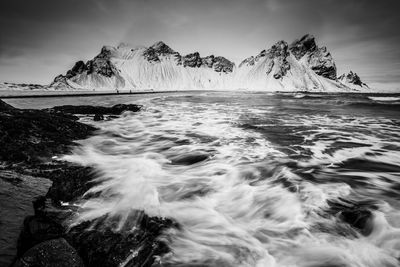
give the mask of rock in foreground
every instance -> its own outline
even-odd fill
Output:
[[[136,112],[140,111],[141,107],[140,105],[130,104],[118,104],[111,107],[95,106],[84,105],[78,106],[71,105],[57,106],[49,109],[45,109],[45,111],[53,112],[57,113],[82,114],[86,114],[86,115],[90,114],[113,115],[119,115],[124,112],[127,111]]]
[[[14,267],[52,267],[56,266],[61,267],[84,267],[83,262],[74,248],[70,246],[68,242],[64,238],[60,238],[43,242],[33,247],[26,252],[14,265]]]
[[[96,173],[93,168],[70,164],[70,163],[50,160],[53,155],[62,154],[69,151],[74,140],[86,138],[96,130],[94,127],[78,122],[78,117],[72,114],[102,114],[118,115],[125,111],[135,112],[140,110],[140,106],[134,105],[116,105],[112,107],[72,106],[64,106],[43,110],[27,110],[17,109],[0,100],[0,145],[2,149],[0,155],[0,161],[6,162],[10,171],[28,173],[32,175],[48,178],[53,182],[46,196],[40,196],[33,201],[34,215],[26,217],[18,241],[17,258],[12,266],[19,267],[38,267],[63,266],[74,267],[87,266],[91,267],[126,266],[152,266],[157,257],[166,253],[170,250],[159,238],[164,229],[177,226],[170,220],[165,218],[150,217],[138,210],[129,221],[130,225],[122,230],[117,231],[114,223],[107,218],[103,218],[92,221],[84,221],[70,228],[70,221],[79,209],[74,203],[80,201],[93,184]]]
[[[29,163],[41,162],[48,160],[54,155],[61,154],[68,152],[74,140],[83,139],[87,137],[94,132],[95,128],[91,126],[78,122],[78,118],[74,116],[69,116],[61,113],[57,114],[38,110],[30,110],[16,109],[0,100],[0,161],[16,163],[22,162]]]

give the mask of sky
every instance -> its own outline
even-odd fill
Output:
[[[0,0],[0,82],[20,82],[47,84],[51,82],[56,75],[64,73],[79,60],[87,61],[97,55],[103,45],[117,45],[121,43],[149,46],[161,40],[182,54],[198,51],[203,56],[212,54],[223,56],[237,63],[249,56],[258,54],[261,50],[270,48],[277,41],[284,40],[290,43],[307,33],[314,35],[319,46],[326,46],[335,60],[339,74],[352,70],[359,74],[362,80],[373,86],[393,88],[400,88],[400,0],[394,0],[196,0],[29,0]]]

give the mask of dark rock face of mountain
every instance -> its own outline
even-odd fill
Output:
[[[252,56],[249,57],[245,59],[239,64],[239,68],[245,65],[248,66],[253,66],[255,63],[255,58]]]
[[[86,64],[82,61],[78,61],[71,69],[67,71],[66,75],[61,74],[56,77],[50,86],[57,87],[68,86],[68,80],[73,78],[80,74],[84,73],[89,75],[93,73],[101,75],[106,77],[119,76],[118,71],[114,67],[110,60],[112,52],[108,46],[104,46],[99,54],[92,60],[87,61]]]
[[[182,57],[183,66],[186,67],[193,67],[191,68],[200,67],[202,64],[202,58],[201,58],[199,53],[197,52],[195,52]]]
[[[218,72],[221,72],[228,73],[232,72],[235,64],[224,57],[219,56],[214,58],[214,70]]]
[[[157,42],[143,52],[143,56],[150,62],[157,63],[161,61],[160,56],[173,56],[177,65],[183,65],[183,67],[187,67],[194,68],[204,67],[213,68],[216,72],[220,72],[227,73],[232,72],[234,67],[234,63],[225,58],[220,56],[216,57],[212,55],[205,57],[201,57],[198,52],[191,53],[184,56],[182,56],[177,52],[170,48],[169,46],[162,42]]]
[[[351,71],[347,74],[342,74],[339,78],[338,76],[338,80],[343,81],[360,86],[364,86],[368,87],[368,85],[366,83],[362,82],[360,77],[355,73]]]
[[[178,53],[172,49],[167,45],[164,42],[160,41],[151,46],[151,48],[159,55],[173,55]]]
[[[103,47],[100,54],[96,56],[93,60],[88,61],[86,64],[87,70],[87,74],[96,73],[108,77],[114,76],[115,72],[112,65],[110,61],[111,53],[110,49],[107,47]]]
[[[315,41],[314,36],[308,34],[295,41],[290,45],[289,50],[294,56],[297,60],[301,60],[305,55],[306,61],[312,70],[317,74],[324,77],[332,80],[336,80],[337,76],[337,72],[335,64],[333,59],[330,53],[326,47],[318,47]]]
[[[267,67],[266,74],[270,74],[273,70],[275,68],[273,75],[274,79],[279,79],[283,77],[287,72],[290,68],[290,64],[288,63],[287,58],[289,56],[288,45],[285,41],[280,41],[275,44],[268,50],[263,50],[255,57],[252,56],[244,60],[240,63],[239,67],[245,66],[253,66],[262,59],[266,60]]]
[[[308,59],[308,61],[309,65],[314,72],[319,75],[332,80],[336,80],[337,74],[337,70],[335,64],[331,55],[327,50],[326,47],[321,47],[323,48],[318,48],[313,54],[312,53]]]
[[[287,43],[283,41],[279,41],[274,45],[267,51],[266,55],[271,61],[271,68],[270,72],[271,72],[274,65],[277,64],[275,72],[272,76],[276,79],[278,79],[284,76],[290,68],[290,66],[288,62],[287,63],[287,58],[289,54],[288,51],[288,45]]]
[[[67,74],[65,76],[66,78],[70,78],[78,74],[84,73],[83,72],[88,70],[88,68],[83,61],[79,61],[77,62],[76,62],[72,69],[67,71]]]
[[[160,62],[160,56],[172,56],[174,57],[178,64],[180,64],[181,58],[181,57],[178,52],[175,51],[163,42],[160,41],[148,48],[143,52],[143,56],[150,62]]]
[[[294,55],[297,60],[299,60],[308,52],[312,52],[316,51],[318,47],[316,45],[314,36],[308,34],[293,42],[290,46],[290,52]]]

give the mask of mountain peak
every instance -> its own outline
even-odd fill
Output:
[[[157,41],[159,42],[154,43],[150,48],[154,49],[157,53],[163,55],[168,54],[172,54],[177,53],[166,44],[162,41]]]
[[[315,41],[315,37],[313,35],[307,34],[305,35],[299,39],[295,40],[289,47],[290,52],[295,56],[297,60],[301,59],[307,52],[311,52],[315,51],[318,47]]]
[[[358,75],[358,74],[350,70],[351,71],[347,74],[343,74],[337,79],[341,81],[357,85],[362,87],[363,86],[369,87],[368,86],[366,83],[362,82],[361,78]]]

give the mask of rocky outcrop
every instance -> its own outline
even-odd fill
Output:
[[[5,111],[5,112],[10,111],[14,111],[15,109],[14,107],[6,103],[0,99],[0,112]]]
[[[288,62],[287,63],[287,58],[289,54],[288,51],[288,45],[285,41],[281,41],[279,42],[278,42],[274,45],[266,52],[266,56],[270,59],[271,63],[271,69],[272,71],[272,67],[276,64],[275,72],[274,72],[273,76],[275,79],[279,79],[285,75],[286,73],[290,68],[290,66]],[[269,74],[268,71],[267,74]]]
[[[176,52],[163,42],[161,41],[160,41],[148,48],[143,52],[143,56],[150,62],[160,62],[160,57],[165,57],[170,56],[174,57],[176,61],[180,63],[181,58],[180,54]]]
[[[171,220],[154,217],[150,217],[143,213],[126,221],[135,222],[130,225],[125,225],[126,229],[116,231],[113,229],[117,222],[110,221],[107,217],[103,217],[95,221],[88,221],[74,227],[67,233],[67,238],[76,249],[81,256],[86,266],[100,267],[119,266],[152,266],[157,257],[169,252],[168,247],[161,241],[157,239],[166,228],[175,227]],[[138,222],[137,218],[140,218]]]
[[[142,106],[133,104],[118,104],[111,107],[96,106],[84,105],[79,106],[71,105],[56,106],[51,108],[45,109],[43,110],[52,113],[59,113],[78,114],[93,115],[97,114],[106,115],[119,115],[126,111],[137,112],[141,110]]]
[[[362,86],[368,87],[368,85],[366,83],[362,82],[360,77],[355,73],[351,71],[347,74],[342,74],[339,78],[338,76],[338,80],[351,84],[358,85],[356,86],[364,87]]]
[[[250,67],[261,61],[264,61],[266,65],[266,75],[268,75],[274,70],[272,74],[275,79],[279,79],[283,77],[287,72],[290,68],[290,64],[288,63],[287,58],[289,55],[288,48],[288,44],[284,41],[280,41],[275,44],[268,50],[263,50],[255,57],[252,56],[244,60],[240,63],[239,68],[245,66]]]
[[[59,114],[38,110],[24,110],[12,108],[0,100],[0,104],[3,108],[0,111],[0,161],[21,162],[30,163],[39,162],[50,158],[55,155],[66,153],[75,140],[85,138],[93,132],[95,128],[77,121],[78,118],[72,115]]]
[[[300,60],[306,53],[310,53],[315,52],[318,48],[315,42],[315,40],[314,36],[308,34],[303,36],[303,37],[299,39],[294,41],[290,46],[290,52],[294,55],[297,60]]]
[[[80,75],[87,75],[96,74],[107,78],[116,77],[122,83],[123,80],[120,76],[118,71],[112,63],[111,61],[112,53],[113,48],[108,46],[104,46],[101,51],[94,59],[90,60],[85,63],[81,61],[76,62],[72,68],[64,75],[61,74],[56,77],[50,85],[52,87],[57,89],[72,88],[71,83],[67,82],[70,81],[75,82],[79,79]]]
[[[199,53],[197,52],[195,52],[182,57],[183,66],[185,67],[189,67],[194,68],[202,66],[202,58],[201,58]]]
[[[304,56],[304,60],[315,73],[328,79],[335,80],[337,76],[336,66],[332,57],[330,53],[326,47],[318,47],[315,41],[314,36],[308,34],[295,41],[290,45],[289,49],[296,59],[301,61]]]
[[[217,72],[229,73],[233,72],[233,69],[235,65],[234,63],[223,57],[219,56],[214,58],[213,63],[214,70]]]
[[[198,68],[202,67],[213,68],[217,72],[229,73],[233,71],[234,63],[225,58],[220,56],[216,57],[213,55],[203,57],[202,58],[198,52],[191,53],[184,56],[182,56],[177,52],[172,49],[167,45],[163,42],[160,41],[148,48],[143,52],[143,56],[150,62],[157,63],[161,61],[161,57],[173,57],[177,65],[182,65],[183,67]]]
[[[90,167],[85,167],[64,162],[51,160],[50,156],[68,152],[74,140],[84,138],[91,134],[96,129],[91,126],[80,123],[72,113],[78,112],[82,113],[101,112],[109,114],[119,114],[125,110],[138,111],[141,106],[131,105],[116,105],[111,108],[83,106],[74,107],[68,106],[57,107],[47,110],[25,110],[17,109],[0,100],[0,144],[1,148],[0,161],[6,161],[10,172],[22,173],[49,179],[53,182],[46,196],[40,196],[33,201],[34,215],[26,217],[18,240],[17,253],[17,258],[12,265],[16,267],[30,267],[65,266],[71,267],[92,266],[151,266],[159,256],[169,252],[168,248],[159,238],[164,230],[171,227],[178,227],[174,222],[165,218],[149,217],[140,210],[133,214],[134,218],[122,231],[115,231],[117,223],[112,219],[105,217],[92,221],[85,221],[71,227],[68,223],[77,211],[77,206],[68,204],[83,199],[84,195],[95,183],[96,172]]]
[[[95,73],[108,77],[110,77],[117,74],[117,72],[110,61],[111,55],[111,48],[106,46],[105,45],[102,49],[100,54],[96,56],[93,60],[89,60],[86,64],[86,68],[82,66],[82,70],[84,71],[86,70],[88,75],[89,74]]]
[[[43,242],[35,246],[30,249],[21,257],[17,261],[13,266],[16,267],[51,267],[55,266],[64,267],[84,267],[83,261],[79,256],[75,249],[63,238],[57,238],[59,239],[54,239]]]
[[[76,75],[79,74],[83,73],[83,72],[88,70],[88,68],[86,64],[82,61],[77,61],[71,70],[67,71],[67,73],[64,77],[68,79],[71,78]]]

